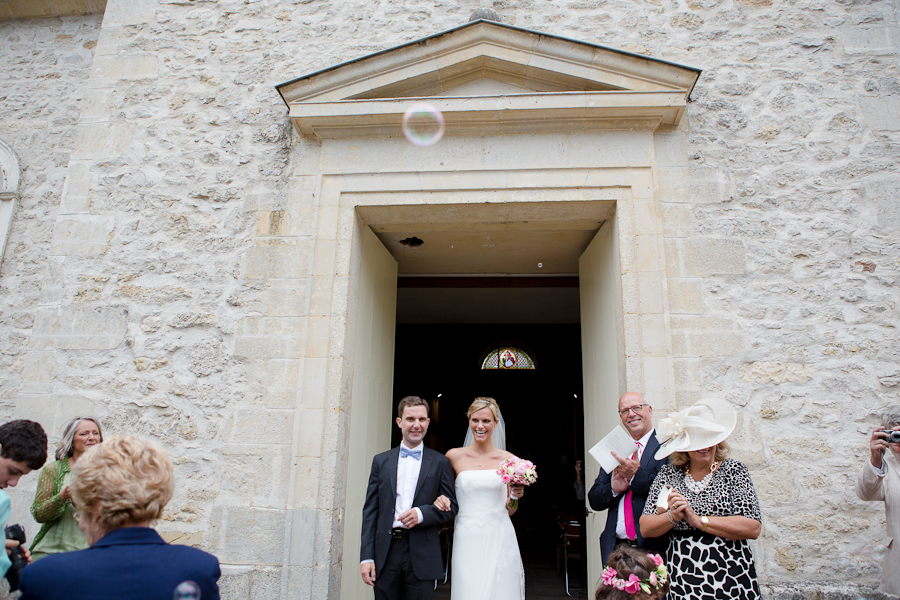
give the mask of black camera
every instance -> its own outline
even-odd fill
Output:
[[[900,431],[889,431],[888,434],[888,441],[893,444],[896,443],[900,443]]]
[[[19,546],[11,549],[9,556],[12,563],[5,576],[9,584],[9,591],[18,591],[22,571],[28,563],[25,555],[24,548],[26,541],[26,536],[24,528],[18,524],[13,524],[5,527],[6,539],[11,539],[19,542]]]

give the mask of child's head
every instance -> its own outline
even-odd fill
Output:
[[[595,593],[595,600],[653,600],[665,596],[669,587],[667,570],[660,555],[649,555],[644,551],[625,545],[620,545],[609,556],[608,565],[602,574],[602,582]]]

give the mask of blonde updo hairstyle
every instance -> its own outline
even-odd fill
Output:
[[[469,407],[467,411],[467,419],[470,419],[474,413],[485,408],[489,408],[493,415],[495,421],[499,422],[500,416],[499,407],[495,399],[488,397],[477,397]]]
[[[160,518],[167,503],[171,500],[174,491],[173,466],[168,454],[155,442],[131,436],[116,435],[87,450],[73,468],[72,496],[76,505],[106,532],[123,527],[156,520]]]

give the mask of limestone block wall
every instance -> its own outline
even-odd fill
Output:
[[[4,66],[0,70],[0,137],[16,154],[22,169],[21,196],[11,227],[0,274],[0,303],[2,307],[0,345],[0,419],[7,421],[15,415],[19,406],[50,393],[57,366],[56,358],[52,354],[31,352],[29,341],[40,326],[40,306],[51,267],[50,259],[54,225],[86,91],[86,84],[101,26],[101,16],[50,19],[0,20],[0,54]],[[29,536],[38,532],[27,508],[37,480],[26,476],[21,483],[22,492],[15,494],[12,519],[26,526]]]
[[[348,447],[339,406],[326,405],[325,398],[346,395],[343,347],[332,347],[331,331],[342,328],[348,301],[348,273],[335,273],[337,254],[338,209],[318,201],[323,196],[319,144],[292,131],[275,83],[463,24],[482,1],[108,0],[101,27],[99,17],[0,21],[0,137],[16,151],[25,170],[22,198],[0,273],[0,416],[37,418],[55,435],[72,414],[94,413],[111,432],[153,436],[176,458],[179,489],[160,528],[170,538],[209,549],[224,562],[223,595],[228,598],[336,598],[340,569],[341,471]],[[896,282],[900,271],[898,149],[897,4],[826,0],[815,5],[775,0],[502,0],[492,6],[510,24],[704,68],[685,121],[654,136],[658,209],[663,225],[669,327],[678,405],[715,392],[741,407],[735,454],[750,465],[763,505],[764,535],[754,548],[762,581],[779,594],[786,586],[871,586],[881,571],[872,551],[884,528],[882,509],[855,500],[852,483],[880,408],[900,401]],[[16,519],[27,524],[35,477],[12,493]]]

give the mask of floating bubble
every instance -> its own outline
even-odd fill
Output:
[[[886,547],[882,545],[878,545],[874,547],[872,552],[872,556],[874,560],[879,561],[884,560],[886,552]]]
[[[193,581],[187,580],[178,585],[175,590],[173,596],[173,600],[200,600],[201,596],[200,586]]]
[[[821,417],[820,422],[823,433],[827,435],[834,435],[840,431],[840,417],[835,414],[826,414]]]
[[[424,147],[433,145],[442,138],[444,131],[444,119],[442,113],[428,103],[416,103],[405,112],[403,119],[403,131],[406,138],[416,146]]]
[[[103,69],[101,68],[97,68],[96,71],[96,76],[102,78],[104,75]]]

